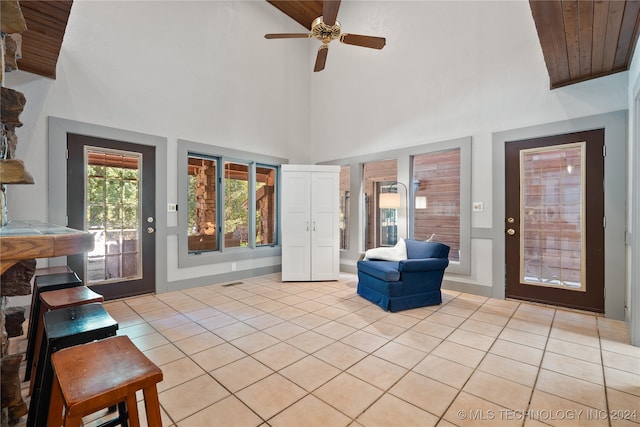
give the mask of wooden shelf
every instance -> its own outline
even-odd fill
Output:
[[[11,221],[5,226],[0,228],[0,275],[19,261],[24,259],[57,257],[93,251],[94,243],[93,234],[83,231],[77,230],[62,226],[35,221]]]

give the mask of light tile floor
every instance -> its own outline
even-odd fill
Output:
[[[228,287],[220,284],[157,295],[149,295],[105,303],[108,312],[119,322],[119,333],[128,335],[145,354],[163,369],[164,379],[158,386],[164,426],[219,426],[330,427],[511,425],[516,426],[640,426],[640,348],[629,345],[625,323],[583,313],[518,302],[493,299],[443,290],[443,304],[390,314],[356,295],[356,276],[344,273],[338,282],[282,283],[278,274],[245,279]],[[107,417],[102,413],[86,418],[85,426],[94,426]]]

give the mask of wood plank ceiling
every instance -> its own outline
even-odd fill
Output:
[[[45,1],[32,0],[19,2],[28,29],[22,33],[22,58],[18,60],[18,66],[20,70],[55,79],[56,75],[56,66],[73,0],[67,0]]]
[[[555,88],[627,70],[632,58],[640,27],[640,0],[530,0],[530,5],[550,79],[550,87]],[[55,79],[57,61],[73,0],[42,1],[34,0],[21,3],[28,30],[23,33],[22,59],[18,62],[20,69]],[[309,30],[313,19],[322,14],[322,0],[268,0],[266,1]]]
[[[567,0],[530,0],[530,4],[551,82],[551,87],[555,88],[627,70],[630,64],[638,37],[640,2],[636,0],[619,1]]]

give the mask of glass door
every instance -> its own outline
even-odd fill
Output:
[[[67,166],[67,214],[69,227],[89,231],[94,237],[94,249],[90,253],[68,257],[68,264],[82,279],[85,284],[108,299],[118,298],[155,291],[155,147],[72,134],[67,134],[68,157]]]
[[[377,188],[378,212],[379,212],[378,219],[379,233],[378,231],[379,241],[378,246],[394,246],[397,242],[398,214],[398,209],[400,206],[400,199],[397,190],[397,186],[386,183],[378,183]]]
[[[604,312],[604,160],[603,156],[604,130],[590,131],[525,140],[508,142],[505,149],[506,186],[505,191],[506,212],[505,225],[506,271],[506,297],[527,300],[599,312]]]
[[[140,218],[141,214],[140,185],[140,169],[142,162],[142,154],[91,147],[85,147],[85,162],[87,170],[85,187],[86,212],[86,230],[93,234],[95,243],[94,250],[86,255],[86,277],[88,286],[104,284],[112,281],[133,280],[139,279],[142,275],[140,237],[142,232]]]

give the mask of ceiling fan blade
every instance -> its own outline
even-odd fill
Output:
[[[378,37],[362,35],[352,34],[342,34],[340,37],[340,41],[343,43],[353,45],[370,48],[377,49],[382,49],[386,43],[386,39],[382,37]]]
[[[323,17],[322,19],[325,24],[329,26],[333,26],[336,22],[338,11],[340,6],[341,0],[324,0],[323,5]]]
[[[277,33],[275,34],[265,34],[264,38],[269,39],[276,39],[295,38],[310,38],[312,34],[306,33]]]
[[[326,61],[327,57],[328,49],[328,44],[323,44],[318,50],[318,51],[314,68],[314,72],[318,72],[324,70]]]

